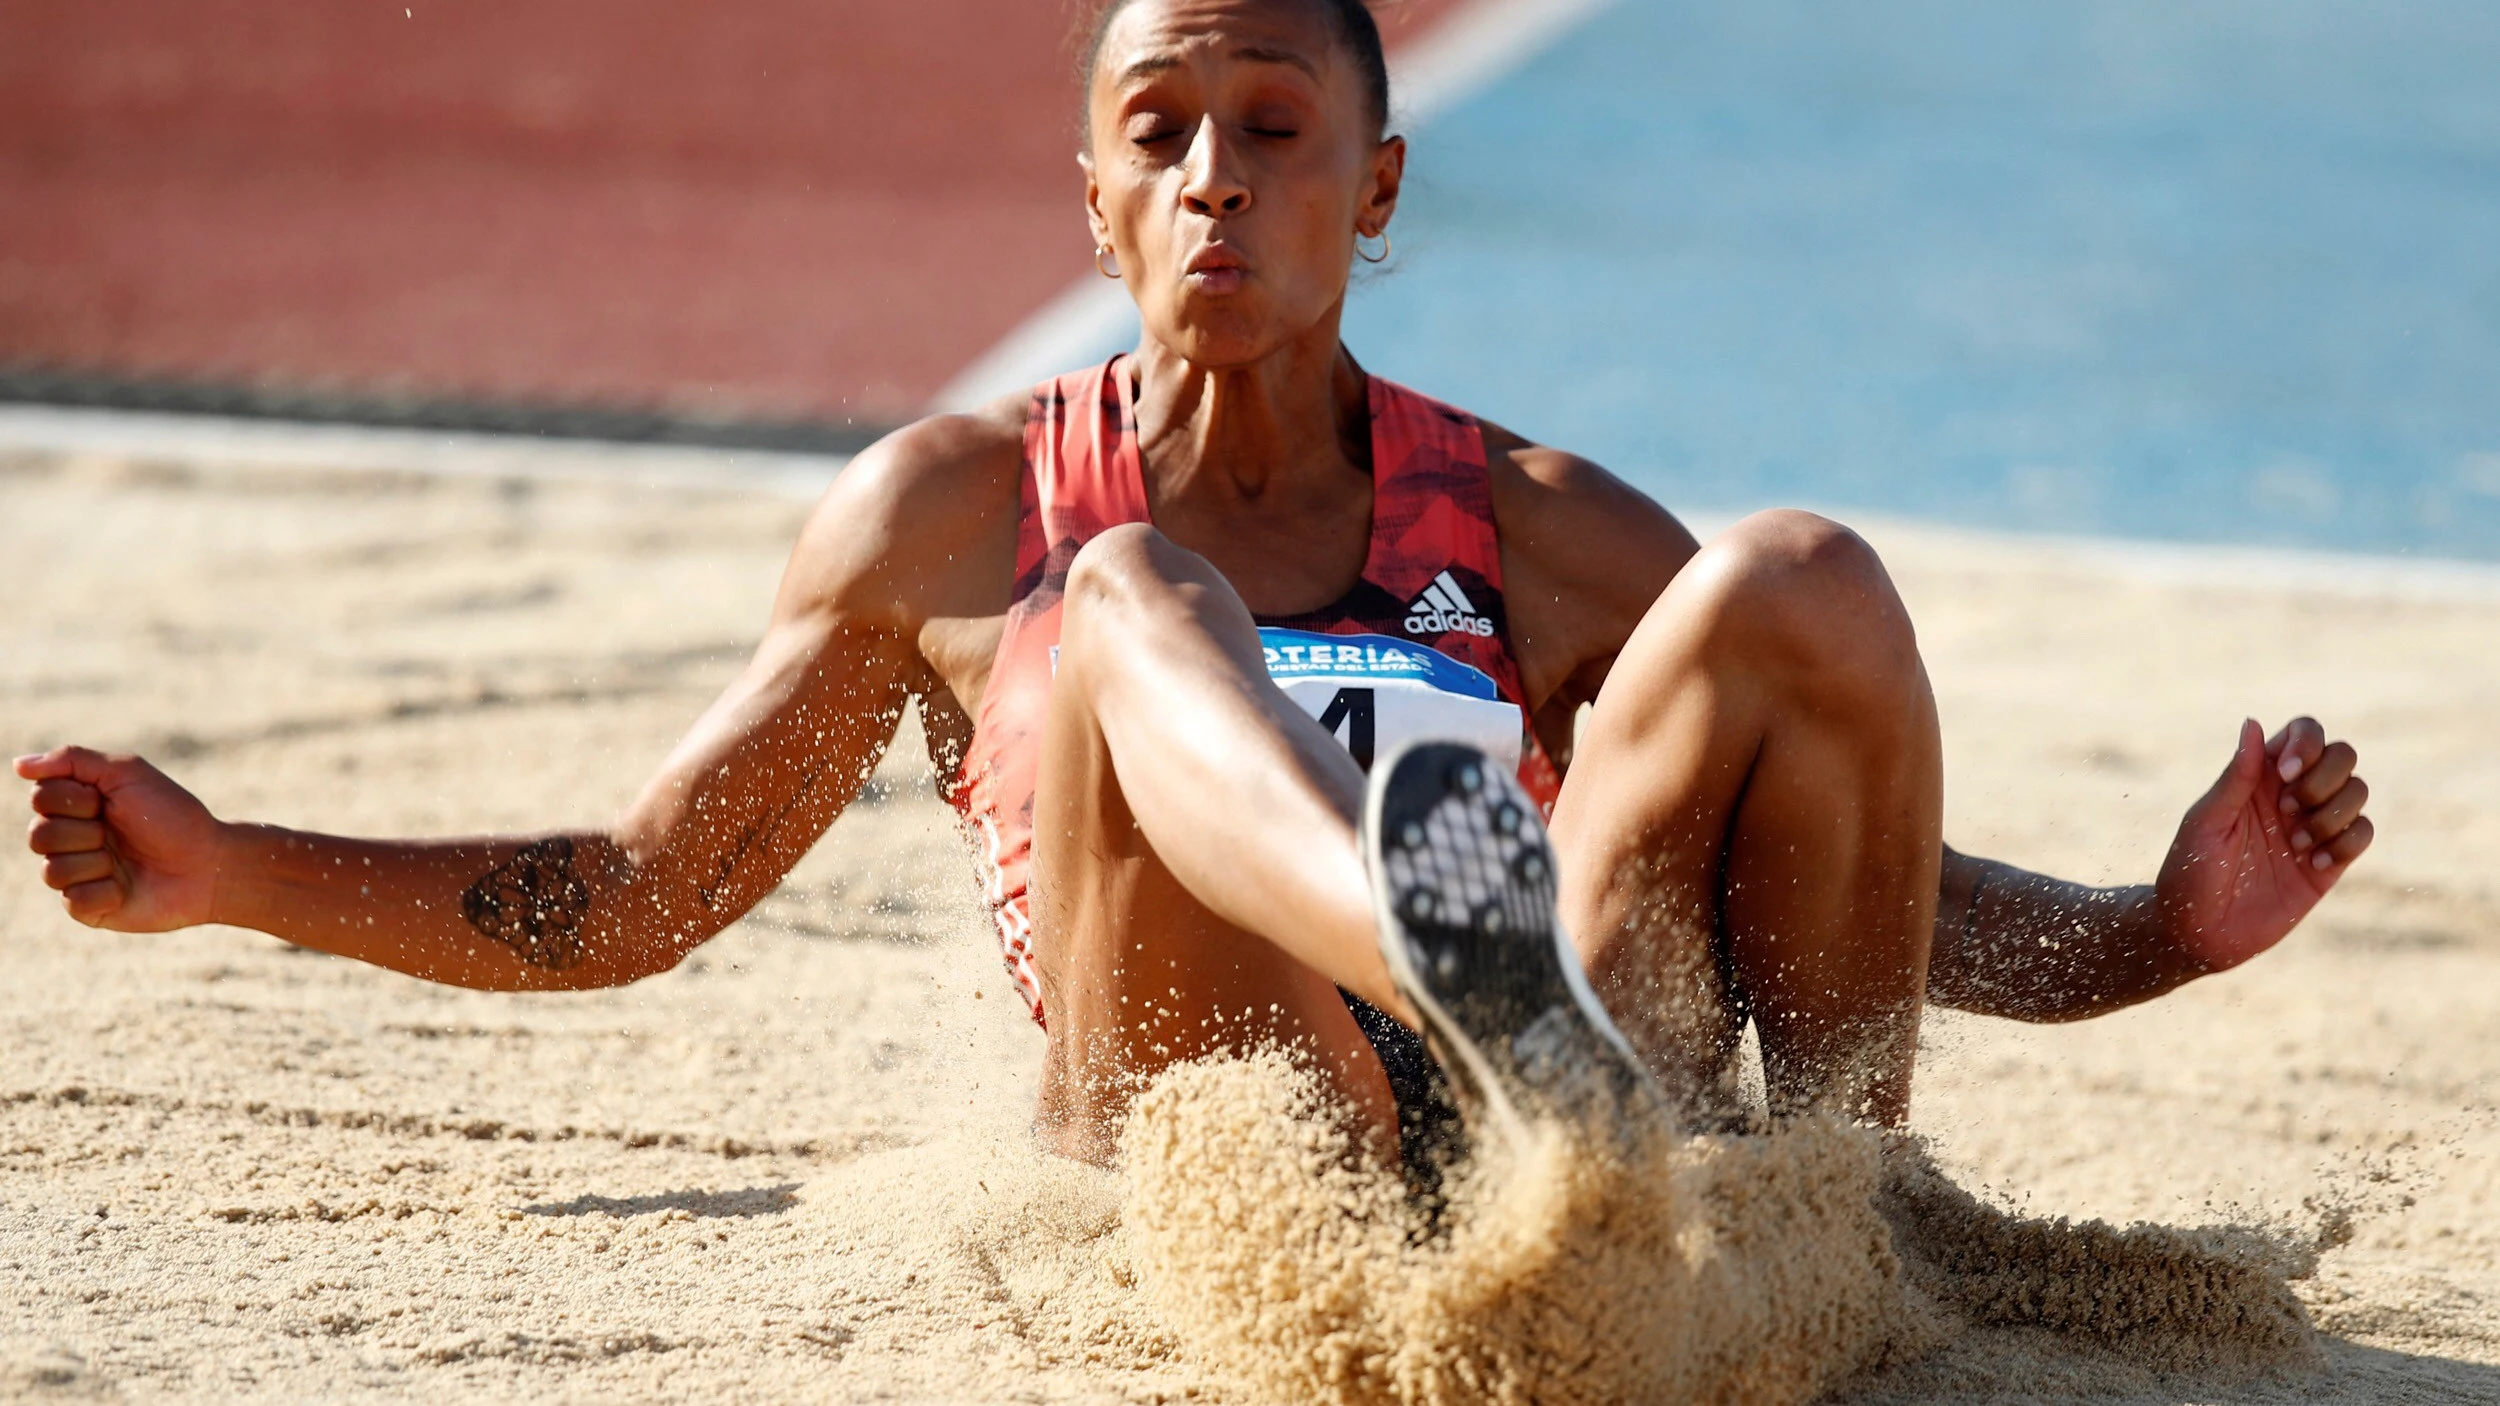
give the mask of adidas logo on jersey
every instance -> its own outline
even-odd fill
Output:
[[[1476,612],[1474,605],[1448,571],[1444,570],[1437,575],[1418,598],[1409,605],[1404,627],[1411,634],[1463,633],[1489,638],[1494,632],[1492,621]]]

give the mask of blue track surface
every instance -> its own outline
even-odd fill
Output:
[[[1673,506],[1724,509],[1791,501],[2027,528],[2500,558],[2500,2],[2337,4],[2322,0],[1898,0],[1885,4],[1626,0],[1418,135],[1395,261],[1356,292],[1347,340],[1373,369],[1610,465]]]

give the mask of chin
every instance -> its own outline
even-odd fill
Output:
[[[1301,332],[1263,299],[1234,295],[1221,299],[1187,299],[1172,310],[1175,315],[1157,331],[1158,339],[1193,365],[1215,371],[1253,365],[1273,355]]]
[[[1252,339],[1229,335],[1209,336],[1186,332],[1167,344],[1191,365],[1210,371],[1230,370],[1255,365],[1275,349],[1276,338]]]

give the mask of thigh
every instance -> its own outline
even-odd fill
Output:
[[[1158,1073],[1175,1062],[1279,1044],[1302,1052],[1352,1112],[1360,1138],[1373,1154],[1395,1160],[1397,1115],[1386,1074],[1335,984],[1264,938],[1218,918],[1160,860],[1129,809],[1108,747],[1078,689],[1054,690],[1035,800],[1032,908],[1034,964],[1041,983],[1049,1036],[1038,1123],[1045,1144],[1067,1156],[1108,1164],[1132,1099]],[[1209,797],[1204,825],[1228,826],[1221,797]]]
[[[1656,1071],[1695,1094],[1728,1094],[1736,1040],[1748,1015],[1760,1024],[1773,1103],[1792,1107],[1822,1100],[1891,1117],[1907,1106],[1907,1045],[1923,986],[1940,848],[1941,770],[1933,706],[1906,615],[1872,551],[1843,528],[1800,513],[1750,518],[1705,548],[1661,595],[1622,650],[1582,731],[1554,819],[1565,915],[1600,993]]]

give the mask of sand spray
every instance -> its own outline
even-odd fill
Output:
[[[1204,1368],[1250,1400],[1342,1403],[1808,1401],[1927,1355],[1968,1331],[2015,1327],[2045,1333],[2143,1370],[2241,1373],[2298,1369],[2316,1353],[2308,1320],[2287,1282],[2315,1267],[2315,1249],[2290,1237],[2243,1229],[2181,1230],[2020,1218],[1987,1205],[1947,1181],[1913,1140],[1809,1119],[1764,1134],[1702,1137],[1663,1132],[1628,1144],[1551,1127],[1483,1156],[1460,1177],[1438,1226],[1407,1202],[1396,1174],[1361,1163],[1308,1073],[1273,1053],[1173,1068],[1140,1099],[1123,1140],[1127,1179],[1121,1234],[1139,1290],[1171,1336]]]

